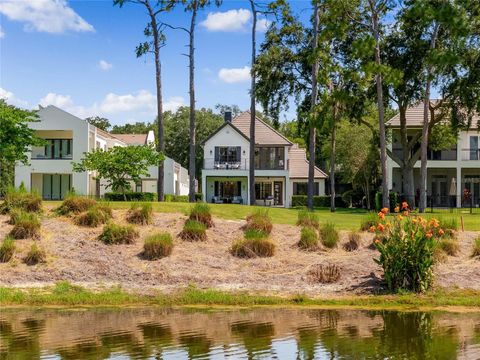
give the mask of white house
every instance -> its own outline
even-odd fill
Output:
[[[427,196],[431,205],[440,207],[444,206],[468,206],[480,207],[480,134],[478,127],[480,120],[478,115],[474,117],[470,128],[459,132],[457,142],[451,149],[436,151],[429,149],[427,167]],[[423,104],[419,104],[408,109],[406,113],[408,139],[412,139],[415,133],[421,132],[423,121]],[[389,156],[387,166],[389,173],[389,188],[396,192],[403,194],[401,169],[397,163]],[[398,114],[387,123],[392,133],[392,140],[390,148],[394,155],[403,158],[402,149],[399,139],[400,129],[400,119]],[[418,199],[420,184],[420,158],[414,165],[414,184],[416,191],[416,196]],[[421,146],[419,142],[414,150]]]
[[[152,130],[147,134],[112,134],[97,128],[86,121],[77,117],[52,105],[39,109],[39,121],[30,124],[37,136],[47,141],[46,146],[33,147],[28,155],[29,159],[29,165],[17,164],[15,168],[15,187],[23,183],[27,189],[34,189],[40,193],[44,199],[63,199],[66,193],[73,188],[77,194],[96,196],[103,196],[105,192],[112,191],[105,187],[106,182],[97,180],[93,172],[83,172],[77,173],[72,171],[72,161],[77,162],[81,161],[84,153],[100,148],[105,150],[114,146],[142,145],[154,142],[154,135]],[[188,195],[189,183],[188,171],[166,156],[164,171],[164,179],[165,194]],[[156,192],[156,185],[158,170],[156,166],[149,168],[149,177],[144,179],[138,184],[132,183],[132,191]]]
[[[225,122],[203,143],[204,149],[204,165],[202,171],[202,191],[205,202],[249,204],[249,154],[250,112],[246,111],[240,114],[232,120],[229,111],[225,115]],[[308,162],[305,151],[294,144],[269,125],[256,117],[255,134],[255,183],[256,203],[260,205],[270,205],[290,208],[292,195],[306,195],[308,176]],[[326,174],[315,166],[315,195],[324,195]]]

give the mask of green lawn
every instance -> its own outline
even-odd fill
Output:
[[[321,222],[325,222],[330,221],[335,223],[338,229],[349,230],[358,230],[362,219],[367,214],[367,210],[355,209],[338,209],[336,213],[331,213],[329,209],[324,208],[314,210],[319,216]],[[265,209],[263,207],[228,204],[210,204],[214,216],[219,218],[236,220],[243,219],[255,209]],[[437,210],[433,213],[426,213],[425,217],[450,218],[457,218],[460,227],[460,216],[463,216],[464,220],[465,230],[474,231],[480,231],[480,213],[470,214],[466,211],[463,213],[451,213],[447,211]],[[274,223],[281,224],[288,224],[295,225],[297,218],[298,209],[272,208],[268,209]],[[187,203],[163,202],[165,203],[152,202],[153,207],[156,212],[175,213],[177,212],[186,214],[191,206],[191,204]],[[131,203],[129,202],[109,202],[113,209],[129,208]],[[45,205],[53,207],[59,206],[61,202],[57,201],[45,201]]]

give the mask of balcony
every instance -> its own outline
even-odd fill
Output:
[[[213,158],[207,158],[205,159],[204,160],[204,164],[203,169],[208,170],[246,170],[248,169],[248,165],[249,159],[244,159],[240,161],[226,161],[220,160],[218,161]]]
[[[428,149],[427,158],[430,161],[456,161],[457,159],[457,149],[441,150],[436,151],[429,149]],[[403,150],[400,148],[393,148],[392,152],[398,157],[403,160]]]
[[[480,149],[472,148],[468,148],[466,149],[462,149],[462,160],[465,161],[476,161],[480,160]]]

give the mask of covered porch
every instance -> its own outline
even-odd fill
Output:
[[[63,200],[65,196],[72,188],[72,174],[58,174],[36,173],[31,173],[31,189],[37,192],[41,195],[44,200]]]
[[[211,176],[207,176],[205,182],[205,201],[209,203],[224,204],[222,203],[244,204],[248,204],[248,177],[244,176],[229,176],[225,177]]]

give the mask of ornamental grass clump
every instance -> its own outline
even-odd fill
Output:
[[[243,227],[244,231],[250,230],[254,230],[261,231],[267,234],[271,233],[273,226],[267,209],[258,209],[253,213],[246,218],[246,223]]]
[[[312,266],[307,273],[307,276],[310,281],[314,283],[325,283],[323,284],[333,283],[337,282],[341,276],[341,272],[339,267],[334,264],[328,264],[324,265],[320,264],[315,264],[317,265]]]
[[[313,212],[308,210],[309,209],[303,209],[298,212],[297,226],[318,228],[319,226],[319,219],[318,215]]]
[[[356,250],[360,247],[361,239],[361,235],[357,232],[350,232],[348,238],[348,242],[344,243],[342,248],[346,251],[351,252]]]
[[[180,238],[187,241],[205,241],[207,238],[206,231],[207,227],[204,223],[194,220],[188,219],[185,223],[183,228],[179,235]]]
[[[134,244],[135,240],[139,235],[138,231],[131,225],[122,225],[116,224],[112,222],[108,222],[104,227],[102,232],[99,236],[99,240],[108,245],[115,244]]]
[[[480,237],[479,235],[474,241],[472,253],[472,257],[480,257]]]
[[[151,203],[132,203],[132,204],[127,214],[126,219],[129,223],[145,225],[152,223],[153,213],[153,209]]]
[[[10,217],[8,223],[11,225],[15,225],[21,217],[23,211],[17,208],[13,208],[9,213]]]
[[[97,202],[93,199],[76,195],[73,193],[69,193],[65,198],[61,205],[55,210],[59,215],[63,215],[78,214],[84,212],[97,205]]]
[[[156,260],[168,256],[172,253],[173,247],[173,241],[172,237],[169,233],[160,233],[151,235],[146,238],[144,243],[143,258],[150,260]]]
[[[460,247],[457,239],[448,237],[443,237],[438,240],[437,245],[441,251],[443,251],[446,255],[451,256],[457,256],[460,250]]]
[[[16,248],[14,239],[12,237],[8,236],[4,239],[4,240],[0,246],[0,262],[4,263],[10,261],[13,256],[15,252],[15,248]]]
[[[25,258],[23,260],[25,264],[30,265],[35,265],[39,263],[43,263],[46,262],[46,254],[44,250],[39,248],[34,242],[31,247]]]
[[[207,203],[197,202],[191,209],[189,215],[189,219],[192,220],[202,223],[208,228],[212,227],[214,225],[213,222],[210,207]]]
[[[328,223],[323,224],[320,229],[320,237],[322,244],[326,247],[331,249],[336,247],[339,240],[339,234],[335,227],[335,224],[331,222],[326,222]]]
[[[373,226],[377,226],[379,222],[379,220],[377,214],[370,212],[362,218],[360,226],[360,230],[363,231],[367,231]]]
[[[30,192],[26,191],[24,187],[20,187],[18,190],[12,187],[7,190],[2,204],[0,204],[0,214],[6,214],[10,213],[14,209],[20,210],[26,212],[41,212],[42,208],[42,201],[41,197],[38,193],[34,191]]]
[[[243,239],[236,240],[233,244],[230,250],[232,255],[242,258],[246,258],[269,257],[273,256],[275,252],[275,245],[268,236],[265,232],[251,229],[246,231]]]
[[[20,212],[16,217],[14,226],[10,233],[11,236],[15,239],[38,238],[40,234],[40,226],[41,228],[40,220],[37,214],[35,213]]]
[[[401,207],[394,208],[398,214],[387,221],[386,216],[389,210],[385,208],[378,213],[379,225],[371,227],[370,231],[375,233],[377,237],[374,242],[376,248],[380,254],[379,258],[374,260],[384,269],[384,279],[389,290],[393,292],[404,290],[418,292],[423,292],[430,288],[433,280],[433,267],[435,260],[438,241],[446,233],[440,226],[438,220],[434,219],[428,220],[419,216],[412,216],[408,210],[408,205],[405,201]],[[379,240],[380,235],[383,240]]]
[[[86,211],[76,216],[75,220],[75,224],[80,225],[78,226],[96,227],[101,224],[105,224],[109,220],[112,218],[112,209],[107,205],[103,204],[101,205],[97,205],[92,207]]]
[[[310,226],[306,226],[301,229],[301,233],[299,242],[297,244],[300,249],[304,250],[313,251],[318,249],[319,245],[319,237],[316,228]]]

